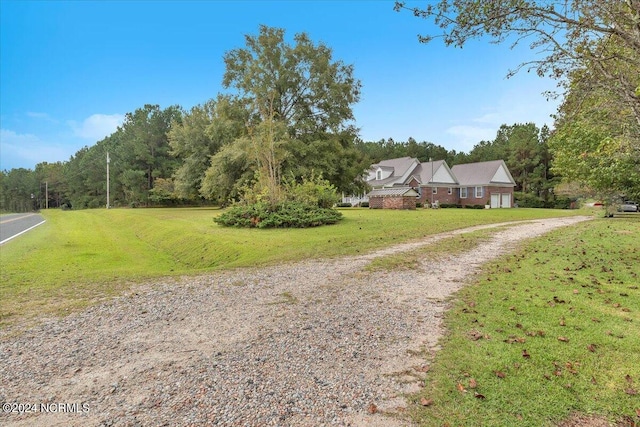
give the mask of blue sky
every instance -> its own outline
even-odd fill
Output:
[[[542,92],[556,88],[554,82],[524,71],[506,80],[508,70],[535,56],[525,44],[512,50],[509,45],[494,45],[484,41],[473,41],[461,49],[447,48],[439,40],[426,45],[417,42],[418,33],[427,33],[431,24],[408,13],[394,13],[392,1],[73,1],[30,1],[0,0],[0,170],[18,167],[34,168],[38,162],[67,161],[80,147],[91,145],[113,132],[126,114],[146,104],[158,104],[163,108],[177,104],[187,109],[204,102],[222,92],[221,82],[224,71],[223,54],[244,45],[244,34],[256,34],[260,24],[286,29],[288,38],[305,31],[316,43],[321,41],[333,49],[334,58],[355,66],[355,76],[362,81],[362,96],[354,111],[362,140],[368,141],[384,139],[427,141],[466,153],[480,140],[493,140],[500,125],[527,122],[551,125],[558,101],[547,101]]]

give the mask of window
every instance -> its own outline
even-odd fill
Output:
[[[376,180],[381,180],[382,178],[382,172],[381,170],[377,170],[376,175]]]
[[[447,194],[450,195],[453,193],[453,189],[454,188],[450,187],[449,186]]]
[[[467,188],[465,187],[461,187],[460,190],[460,198],[467,198]]]
[[[483,196],[483,187],[481,186],[476,186],[475,189],[475,197],[478,198],[482,198]]]
[[[432,194],[437,194],[437,187],[432,187]]]

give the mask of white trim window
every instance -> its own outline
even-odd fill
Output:
[[[432,187],[432,194],[437,194],[437,187]]]
[[[460,198],[467,198],[467,193],[468,195],[467,189],[468,191],[467,187],[461,187],[460,190]]]
[[[475,197],[478,198],[482,198],[483,196],[483,187],[481,186],[476,186],[475,189]]]
[[[447,193],[448,195],[452,195],[453,191],[453,188],[452,187],[448,187],[448,191]]]
[[[376,172],[376,180],[381,180],[382,178],[382,172],[379,168]]]

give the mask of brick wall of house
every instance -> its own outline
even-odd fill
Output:
[[[459,204],[463,206],[472,205],[490,205],[491,194],[511,194],[511,202],[513,206],[513,187],[483,187],[483,194],[481,198],[475,198],[475,187],[468,187],[467,194],[467,198],[459,198]],[[458,188],[457,192],[458,196],[460,194]]]
[[[402,200],[403,209],[415,210],[416,208],[416,204],[417,200],[416,197],[403,197]]]
[[[460,198],[459,204],[463,206],[472,205],[484,205],[489,204],[490,196],[487,192],[488,187],[483,187],[482,197],[477,198],[475,192],[475,187],[467,187],[467,198]],[[458,188],[458,195],[460,194],[460,190]]]
[[[424,199],[423,203],[431,203],[431,200],[436,201],[440,204],[458,204],[458,189],[453,187],[450,195],[448,192],[450,187],[436,187],[436,194],[432,194],[432,188],[426,188],[426,186],[423,190],[423,194],[422,196]]]
[[[511,202],[511,207],[513,207],[514,203],[513,192],[514,194],[514,188],[512,187],[488,187],[487,194],[488,192],[488,198],[490,201],[491,194],[510,194]]]
[[[422,187],[422,194],[419,201],[424,205],[431,203],[431,200],[436,201],[440,204],[458,204],[458,188],[452,188],[452,193],[448,194],[449,187],[437,187],[437,193],[433,195],[433,200],[432,198],[432,188],[428,187]]]
[[[370,197],[369,200],[369,208],[372,209],[382,209],[383,207],[383,197],[379,196],[381,197]]]
[[[387,209],[416,209],[416,201],[415,197],[403,197],[397,196],[399,197],[383,197],[382,208]]]

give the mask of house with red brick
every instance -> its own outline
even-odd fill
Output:
[[[503,160],[490,161],[457,165],[453,166],[452,171],[458,181],[459,197],[459,205],[486,205],[492,208],[510,208],[513,204],[513,195],[515,182]]]
[[[406,206],[406,190],[411,189],[416,192],[415,201],[427,206],[447,204],[464,205],[480,205],[495,208],[507,208],[512,206],[515,182],[503,160],[462,164],[450,168],[444,160],[422,162],[410,157],[385,160],[371,166],[367,173],[366,182],[372,189],[371,193],[357,197],[343,198],[343,202],[355,204],[364,201],[370,201],[370,196],[381,197],[378,190],[395,188],[399,190],[392,195],[387,195],[383,197],[401,197],[397,195],[403,193],[405,202],[388,202],[385,207],[377,199],[373,207],[378,208]]]

